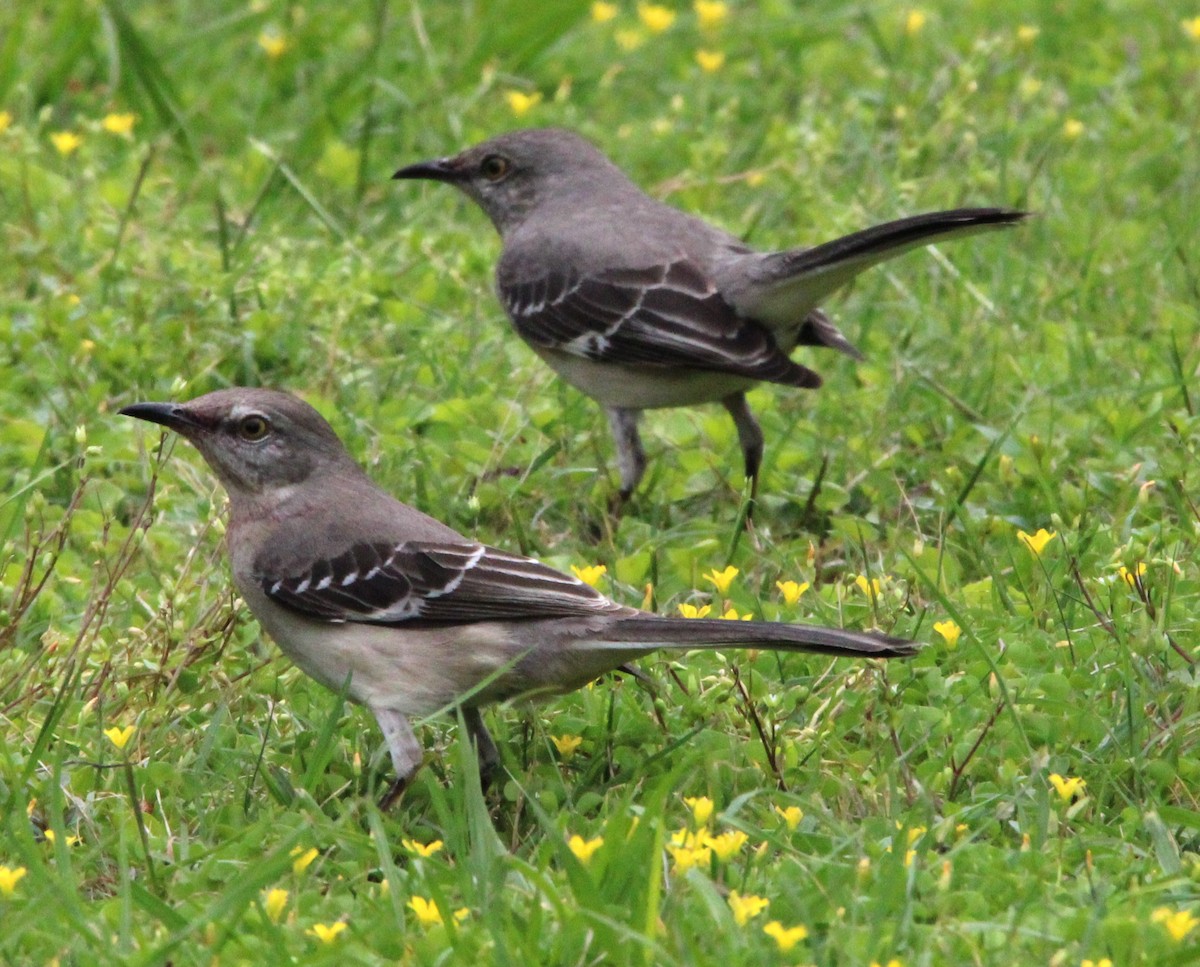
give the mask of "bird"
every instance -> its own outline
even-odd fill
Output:
[[[483,208],[502,238],[502,252],[494,271],[498,298],[517,333],[560,377],[604,407],[615,442],[620,483],[618,506],[629,499],[645,473],[647,460],[638,429],[642,410],[721,402],[736,426],[753,505],[764,448],[764,435],[746,400],[746,392],[760,381],[815,390],[823,381],[817,373],[789,357],[797,346],[827,347],[861,360],[861,354],[819,307],[821,301],[867,268],[917,247],[1015,225],[1030,213],[1010,208],[965,208],[921,214],[884,223],[813,247],[759,252],[732,234],[647,195],[591,142],[567,128],[532,128],[504,133],[453,155],[401,167],[392,178],[433,180],[454,186]]]
[[[366,707],[379,723],[396,775],[381,805],[392,804],[420,767],[424,755],[409,720],[460,707],[485,780],[498,768],[501,756],[478,711],[490,702],[549,696],[574,690],[655,650],[749,647],[863,658],[902,658],[916,653],[917,643],[874,630],[861,631],[796,624],[663,617],[621,604],[582,581],[530,558],[480,543],[394,498],[370,479],[323,417],[301,398],[280,390],[238,387],[218,390],[185,402],[141,402],[126,406],[119,413],[171,429],[195,446],[229,494],[226,546],[234,584],[246,605],[285,656],[315,680]]]

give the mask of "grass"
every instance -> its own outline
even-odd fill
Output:
[[[625,963],[1192,963],[1200,870],[1198,471],[1200,42],[1165,5],[958,4],[882,4],[736,5],[707,33],[685,4],[668,30],[652,36],[624,2],[613,22],[593,23],[588,4],[357,4],[18,2],[0,16],[0,232],[0,476],[12,482],[0,497],[0,867],[26,872],[14,885],[0,875],[0,958],[13,963]],[[930,643],[917,660],[880,667],[765,654],[705,654],[643,663],[653,685],[611,680],[540,707],[493,710],[507,773],[486,797],[451,717],[420,729],[430,758],[398,809],[383,815],[372,805],[389,772],[374,722],[284,663],[231,592],[220,544],[223,495],[194,452],[113,415],[135,399],[182,399],[231,383],[290,387],[322,409],[381,484],[465,532],[562,566],[604,563],[606,592],[672,614],[682,602],[776,618],[880,627]],[[391,170],[521,124],[579,128],[656,194],[769,248],[813,243],[885,218],[959,204],[1020,204],[1040,213],[1027,226],[876,268],[830,307],[868,362],[821,356],[822,392],[755,391],[767,439],[756,547],[735,525],[741,492],[734,432],[719,407],[651,413],[649,479],[619,527],[604,512],[616,478],[599,409],[554,379],[509,331],[489,286],[499,242],[481,214],[443,187],[390,183]],[[701,825],[684,797],[713,800],[709,831],[746,834],[729,857],[681,855],[671,838]],[[736,923],[731,892],[769,899],[767,911]],[[809,931],[789,952],[762,929],[770,920]],[[730,563],[740,572],[723,596],[703,576]],[[775,585],[789,579],[812,585],[790,606]],[[697,48],[727,55],[712,74],[696,65]],[[412,899],[435,902],[444,923],[422,922]],[[105,131],[104,117],[133,112],[129,134]],[[518,119],[506,94],[542,96]],[[1037,555],[1016,534],[1055,533]],[[604,840],[585,863],[566,842]],[[66,130],[82,140],[64,155],[51,137]],[[949,619],[962,630],[954,646],[934,626]],[[135,726],[122,749],[104,731]],[[1050,776],[1087,783],[1061,795]]]

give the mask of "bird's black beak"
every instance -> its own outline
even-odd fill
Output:
[[[467,167],[461,163],[457,157],[448,157],[414,164],[401,168],[393,174],[392,178],[396,180],[431,180],[449,183],[453,183],[465,180],[467,176]]]
[[[126,406],[120,410],[119,414],[158,424],[179,432],[201,427],[203,424],[192,415],[185,406],[173,403],[143,402]]]

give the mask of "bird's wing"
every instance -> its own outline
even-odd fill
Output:
[[[370,543],[356,543],[337,556],[315,561],[303,573],[275,574],[260,568],[256,576],[264,593],[274,602],[310,617],[327,621],[401,625],[429,622],[466,623],[485,620],[585,616],[624,609],[578,579],[533,560],[474,543],[440,543],[426,542]]]
[[[527,281],[500,281],[499,290],[505,308],[522,338],[536,346],[561,351],[603,363],[702,369],[799,386],[816,386],[821,382],[816,374],[789,360],[768,329],[738,315],[693,260],[682,258],[644,268],[611,269],[584,275],[557,272]]]

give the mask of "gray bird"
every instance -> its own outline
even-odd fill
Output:
[[[581,581],[531,559],[483,545],[391,497],[372,482],[352,458],[328,423],[311,407],[292,395],[270,390],[237,388],[210,393],[183,404],[148,402],[126,406],[120,413],[171,428],[194,444],[224,485],[230,500],[227,545],[235,586],[261,625],[293,662],[316,680],[367,707],[381,725],[397,778],[384,803],[391,803],[419,767],[423,754],[408,721],[459,704],[486,775],[498,765],[499,754],[480,716],[479,707],[491,702],[567,692],[656,649],[751,647],[855,657],[891,658],[913,655],[915,643],[873,631],[856,631],[791,624],[659,617],[615,602]]]
[[[522,129],[493,138],[456,155],[401,168],[393,178],[443,181],[463,191],[486,212],[504,240],[496,272],[497,294],[517,332],[563,379],[603,405],[616,441],[621,499],[631,496],[647,465],[637,426],[642,410],[722,402],[736,426],[753,497],[763,451],[763,435],[744,393],[760,381],[806,388],[821,386],[821,376],[788,358],[797,345],[823,346],[862,358],[817,305],[865,269],[916,247],[1012,225],[1026,217],[1026,212],[996,208],[961,209],[924,214],[879,225],[817,246],[770,253],[757,252],[729,233],[649,197],[593,145],[568,129]]]

